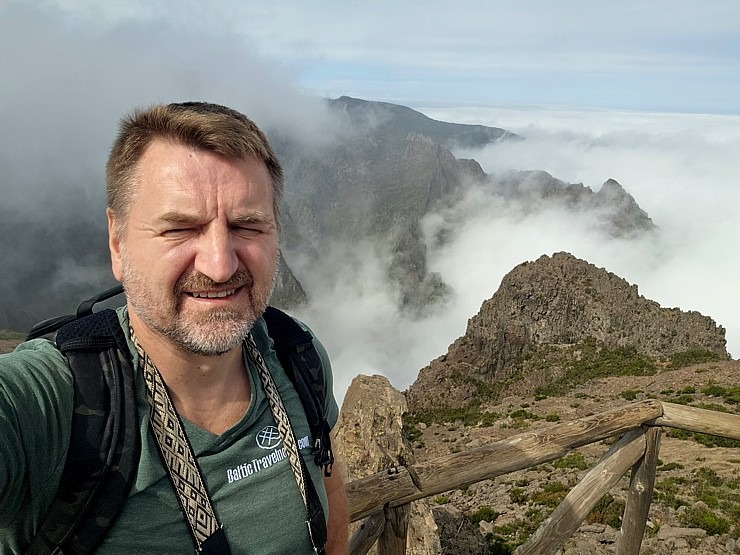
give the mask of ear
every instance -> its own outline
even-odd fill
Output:
[[[120,282],[122,278],[121,244],[122,242],[119,233],[118,219],[115,213],[110,208],[106,208],[106,212],[108,224],[109,246],[113,276]]]

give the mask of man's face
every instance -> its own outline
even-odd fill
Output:
[[[168,141],[156,140],[148,147],[138,165],[136,190],[119,238],[116,232],[116,214],[108,213],[113,273],[125,287],[133,324],[141,323],[185,352],[206,356],[220,355],[239,345],[254,322],[266,308],[274,283],[278,252],[278,234],[272,204],[273,200],[270,176],[264,164],[258,158],[237,161]]]

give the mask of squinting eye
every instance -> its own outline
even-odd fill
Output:
[[[237,229],[236,227],[236,232],[241,235],[248,236],[254,236],[259,234],[262,232],[260,229],[248,227],[238,227]]]
[[[175,228],[171,229],[167,229],[161,233],[166,236],[169,235],[180,235],[188,232],[192,229],[190,228]]]

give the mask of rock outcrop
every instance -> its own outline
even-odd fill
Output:
[[[421,371],[418,378],[408,391],[408,399],[412,410],[440,405],[463,406],[476,397],[475,380],[493,384],[509,376],[516,362],[532,348],[539,345],[570,346],[588,339],[598,341],[607,348],[634,347],[639,353],[658,358],[698,348],[709,350],[725,360],[729,358],[726,348],[725,330],[711,319],[698,313],[665,308],[639,294],[636,286],[613,274],[566,253],[557,253],[551,257],[543,256],[536,261],[521,264],[505,276],[498,291],[483,304],[478,314],[469,320],[466,333],[449,347],[447,354],[435,360]]]
[[[413,450],[403,435],[403,414],[408,411],[404,395],[392,387],[386,377],[358,375],[353,381],[346,393],[333,441],[336,452],[343,462],[345,482],[414,462]],[[412,504],[407,539],[407,552],[411,555],[433,555],[442,553],[437,526],[428,501],[422,500]],[[376,552],[374,547],[371,553]]]

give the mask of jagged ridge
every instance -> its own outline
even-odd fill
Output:
[[[545,345],[572,346],[591,338],[610,348],[629,346],[650,357],[665,357],[695,348],[706,349],[724,359],[730,358],[726,350],[725,330],[711,319],[696,312],[684,312],[677,308],[663,308],[657,303],[639,295],[637,286],[629,284],[626,280],[566,253],[557,253],[551,257],[543,256],[534,262],[524,262],[505,276],[498,291],[483,304],[478,314],[469,320],[466,333],[449,347],[447,354],[433,361],[423,369],[407,394],[411,411],[444,405],[463,406],[476,398],[475,380],[491,384],[508,378],[523,355],[536,346]]]

